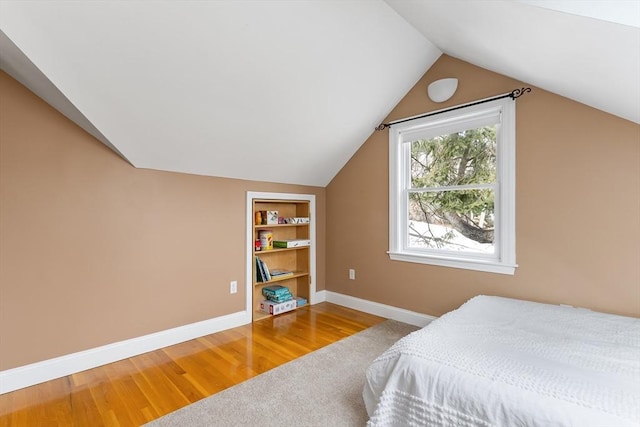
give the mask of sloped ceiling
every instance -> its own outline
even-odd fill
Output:
[[[393,108],[443,52],[488,69],[522,80],[640,124],[640,9],[637,1],[621,2],[622,10],[592,7],[610,2],[532,0],[510,1],[405,0],[217,1],[0,1],[0,67],[117,152],[136,167],[254,180],[325,186]]]
[[[386,0],[396,11],[446,54],[528,83],[640,124],[640,1],[542,0],[500,1],[437,0],[421,1]]]

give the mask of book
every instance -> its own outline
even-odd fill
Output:
[[[255,266],[256,276],[256,282],[263,282],[265,281],[261,266],[261,264],[259,259],[256,255],[255,260],[256,268]]]
[[[311,242],[309,239],[291,239],[289,240],[274,240],[272,243],[274,248],[290,248],[299,247],[310,246]]]
[[[261,259],[260,258],[260,262],[263,270],[265,281],[270,281],[271,279],[271,277],[270,272],[266,263]]]

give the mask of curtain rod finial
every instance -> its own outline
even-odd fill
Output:
[[[525,87],[527,88],[515,89],[510,93],[510,97],[515,100],[517,98],[523,95],[525,93],[530,92],[533,90],[529,87]]]
[[[391,126],[388,124],[383,123],[379,125],[374,129],[377,131],[381,131]]]

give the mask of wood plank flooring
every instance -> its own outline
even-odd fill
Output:
[[[321,303],[247,325],[203,337],[13,392],[0,395],[0,427],[53,426],[138,426],[260,374],[266,371],[382,322],[382,318],[328,303]]]

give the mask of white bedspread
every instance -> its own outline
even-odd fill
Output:
[[[611,315],[580,309],[495,297],[479,296],[399,341],[374,361],[367,371],[365,388],[363,394],[370,418],[369,426],[538,426],[640,426],[640,319]]]

